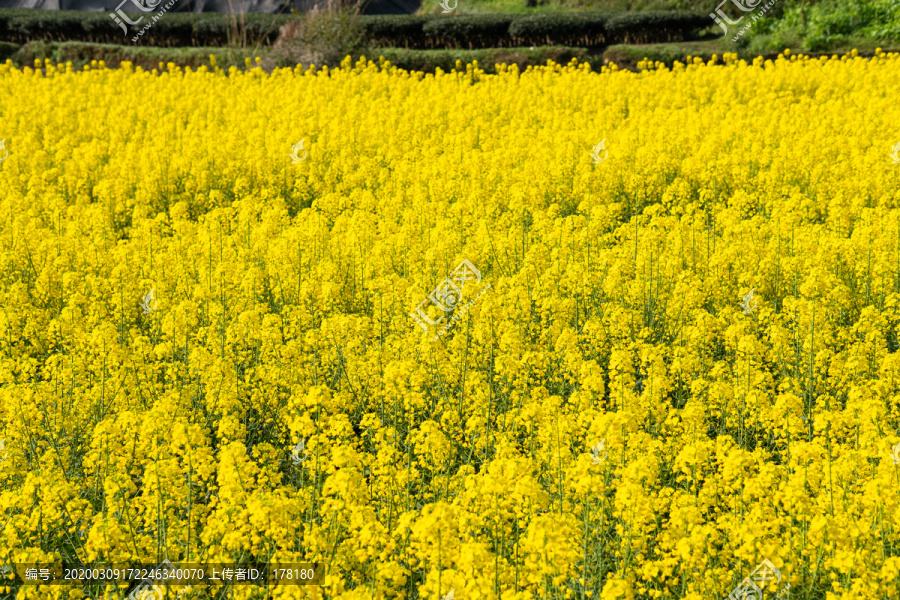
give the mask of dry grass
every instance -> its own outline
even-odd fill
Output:
[[[273,46],[273,58],[269,59],[276,64],[307,64],[337,66],[348,54],[357,57],[365,53],[368,48],[364,33],[358,23],[358,17],[361,11],[362,0],[326,0],[323,4],[317,5],[310,11],[298,15],[296,19],[281,27],[278,38]]]

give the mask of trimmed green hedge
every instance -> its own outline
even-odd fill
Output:
[[[623,14],[610,18],[607,24],[607,31],[612,43],[640,44],[674,42],[688,39],[693,31],[704,29],[712,23],[709,15],[680,12],[643,12]]]
[[[522,46],[565,46],[592,47],[620,43],[655,43],[690,40],[694,33],[710,27],[712,22],[708,15],[682,12],[650,12],[615,14],[580,12],[576,13],[542,13],[518,16],[493,14],[467,15],[364,15],[357,19],[372,46],[415,49],[504,48]],[[32,41],[80,41],[94,43],[131,44],[140,26],[151,22],[152,12],[129,18],[145,17],[126,36],[108,13],[19,9],[0,9],[0,41],[22,44]],[[225,47],[235,32],[233,19],[228,15],[213,13],[166,13],[138,38],[136,43],[142,46],[177,47]],[[243,16],[243,29],[250,44],[271,45],[277,39],[280,27],[295,16],[251,13]]]
[[[422,31],[426,37],[434,41],[436,47],[456,49],[497,48],[510,46],[509,28],[514,19],[514,15],[464,15],[430,20],[423,25]]]
[[[143,16],[138,25],[130,27],[127,36],[110,17],[108,12],[68,11],[28,9],[0,9],[0,41],[22,44],[32,41],[79,41],[95,43],[129,44],[142,26],[150,22],[156,12],[129,14],[129,18],[134,21]],[[139,45],[167,47],[211,47],[227,45],[233,22],[231,16],[215,13],[198,13],[171,12],[163,14],[139,39]],[[279,27],[287,22],[292,16],[257,13],[250,13],[243,16],[247,39],[250,43],[273,44],[279,33]]]
[[[373,46],[382,47],[415,48],[422,47],[425,40],[423,31],[424,25],[433,20],[440,19],[442,15],[374,15],[361,17],[359,23]]]
[[[694,39],[695,33],[710,27],[713,23],[707,14],[673,11],[637,13],[611,14],[592,12],[564,13],[543,13],[527,15],[463,15],[459,16],[423,15],[362,16],[359,21],[374,47],[386,46],[416,49],[447,48],[498,48],[541,45],[591,47],[620,43],[658,43]]]
[[[607,22],[610,15],[599,13],[586,13],[582,15],[567,13],[544,13],[525,16],[514,20],[509,29],[509,34],[516,44],[525,46],[554,45],[588,47],[597,46],[607,43]]]
[[[218,66],[226,70],[232,65],[244,70],[244,53],[239,50],[226,49],[218,47],[170,48],[99,44],[76,42],[32,42],[20,47],[14,47],[11,57],[15,64],[29,66],[36,60],[50,59],[53,64],[71,61],[75,70],[80,70],[93,60],[104,61],[107,68],[120,68],[122,61],[130,61],[133,67],[140,67],[148,71],[157,68],[160,62],[167,64],[171,62],[181,67],[197,68],[210,65],[209,56],[214,55]],[[476,60],[487,73],[496,73],[495,63],[517,64],[523,72],[529,65],[545,65],[548,59],[564,65],[574,58],[582,62],[589,61],[588,50],[583,48],[549,47],[532,48],[499,48],[470,50],[460,49],[411,50],[403,48],[381,48],[367,53],[367,57],[377,63],[381,55],[394,66],[413,71],[435,72],[438,67],[448,73],[455,68],[457,59],[466,64]],[[275,66],[294,67],[297,63],[272,64],[278,57],[264,50],[262,68],[271,68]],[[595,68],[600,69],[599,59],[595,58]],[[359,57],[353,56],[354,64]],[[0,42],[0,52],[4,48]]]

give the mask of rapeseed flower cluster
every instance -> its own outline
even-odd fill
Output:
[[[887,155],[900,138],[900,56],[812,58],[785,53],[775,60],[642,64],[638,73],[574,64],[486,73],[475,64],[431,75],[405,72],[385,63],[345,61],[339,69],[192,69],[53,65],[0,66],[0,134],[7,152],[0,175],[0,562],[314,562],[324,573],[320,585],[269,589],[273,598],[441,598],[515,600],[535,598],[724,598],[766,558],[796,599],[892,598],[900,587],[900,467],[890,454],[900,438],[900,171]],[[466,258],[482,276],[466,286],[460,312],[429,312],[454,326],[424,333],[409,315]],[[17,598],[124,598],[125,586],[21,587]],[[232,598],[266,598],[266,590],[236,585]],[[213,598],[211,589],[191,585],[179,598]],[[306,158],[290,159],[300,139]],[[605,160],[590,158],[601,139]]]

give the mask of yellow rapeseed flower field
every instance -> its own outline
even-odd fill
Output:
[[[35,563],[316,563],[320,584],[271,588],[236,584],[227,598],[398,599],[460,600],[745,598],[846,599],[896,599],[900,585],[900,170],[900,55],[811,59],[786,52],[775,61],[693,60],[670,69],[645,63],[639,73],[571,64],[487,74],[475,64],[430,75],[347,59],[340,69],[199,69],[45,65],[0,68],[0,559],[7,598],[121,598],[130,592],[125,583],[69,586],[20,585],[20,565]],[[167,588],[170,598],[225,598],[218,587]]]

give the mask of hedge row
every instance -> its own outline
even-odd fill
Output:
[[[0,63],[9,56],[18,65],[33,65],[35,60],[50,59],[53,64],[72,62],[74,70],[80,70],[93,60],[104,62],[107,68],[118,68],[123,61],[129,61],[133,67],[141,67],[148,71],[158,68],[159,63],[173,63],[181,67],[197,68],[210,65],[210,55],[215,56],[216,64],[226,71],[232,65],[244,70],[244,53],[239,50],[219,48],[170,48],[98,44],[78,42],[31,42],[20,47],[8,44],[12,49],[4,55],[4,42],[0,42]],[[455,68],[457,59],[465,65],[477,59],[480,68],[489,73],[496,72],[495,63],[517,64],[523,72],[528,65],[545,65],[548,59],[564,65],[576,57],[581,62],[594,61],[593,65],[598,71],[602,62],[599,57],[589,58],[587,48],[539,47],[532,50],[528,48],[461,50],[412,50],[400,48],[377,48],[368,53],[368,58],[378,63],[380,55],[393,66],[412,71],[434,72],[438,67],[447,72]],[[277,66],[294,68],[296,63],[276,59],[274,65],[271,57],[263,59],[262,66],[267,69]],[[353,56],[354,64],[359,57]]]
[[[711,20],[708,14],[703,14],[680,12],[646,12],[642,13],[628,13],[615,16],[607,22],[607,36],[615,43],[638,44],[659,43],[681,41],[688,39],[692,32],[709,27]]]
[[[139,38],[141,45],[166,47],[205,46],[227,46],[235,22],[228,14],[212,13],[168,12],[153,23],[152,19],[159,11],[128,15],[132,22],[144,17],[134,26],[129,26],[127,34],[110,17],[110,12],[66,11],[26,9],[2,9],[0,13],[0,41],[22,44],[32,41],[44,41],[53,42],[74,41],[116,44],[132,44],[131,40],[145,24],[154,23]],[[280,26],[289,21],[290,15],[250,13],[243,16],[243,26],[248,42],[272,45],[278,36]],[[158,9],[165,4],[160,2]]]
[[[495,48],[552,45],[557,46],[590,47],[622,43],[656,43],[688,40],[693,38],[695,33],[713,24],[707,14],[667,11],[612,14],[591,12],[569,13],[544,13],[525,15],[493,15],[489,14],[452,16],[436,15],[376,15],[361,17],[360,22],[374,46],[418,49],[447,48]]]
[[[373,46],[415,49],[504,48],[530,46],[564,46],[591,47],[621,43],[655,43],[688,40],[696,32],[712,25],[708,15],[682,12],[645,12],[614,14],[584,12],[580,13],[548,13],[525,15],[361,15],[358,22]],[[129,16],[132,21],[143,15],[144,19],[125,34],[106,12],[56,11],[50,10],[0,9],[0,40],[21,44],[31,41],[78,41],[96,43],[129,44],[139,28],[150,22],[153,12]],[[235,32],[232,16],[214,13],[173,13],[166,13],[139,37],[141,46],[180,47],[225,47]],[[270,45],[277,39],[280,27],[294,16],[253,13],[242,16],[247,43]]]
[[[517,19],[510,25],[509,36],[520,43],[513,42],[513,45],[526,45],[530,46],[547,45],[558,45],[588,47],[603,45],[608,42],[609,37],[607,32],[610,15],[586,13],[582,18],[572,18],[576,15],[563,13],[547,13],[530,15]]]

